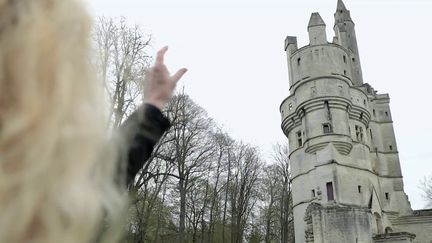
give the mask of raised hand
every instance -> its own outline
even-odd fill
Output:
[[[161,109],[167,102],[171,96],[176,85],[176,84],[187,71],[186,67],[179,70],[173,75],[171,76],[164,62],[164,56],[169,47],[165,46],[157,52],[157,55],[155,63],[148,72],[144,81],[144,102],[151,104]]]

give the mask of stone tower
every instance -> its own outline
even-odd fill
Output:
[[[282,130],[289,140],[290,160],[292,177],[293,205],[296,242],[374,242],[373,236],[378,237],[383,234],[389,235],[399,230],[405,230],[398,218],[411,215],[412,211],[406,194],[403,189],[403,181],[389,103],[389,94],[379,94],[368,84],[363,82],[359,53],[353,21],[342,0],[338,0],[334,27],[335,35],[332,42],[328,42],[326,34],[326,24],[318,13],[312,13],[308,26],[309,44],[298,49],[296,37],[288,36],[285,41],[285,49],[288,59],[290,94],[281,104]],[[416,235],[404,232],[401,237],[410,241]]]

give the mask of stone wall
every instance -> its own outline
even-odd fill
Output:
[[[403,216],[392,220],[393,229],[391,230],[396,231],[409,232],[415,234],[416,236],[412,243],[432,243],[432,209],[428,210],[416,210],[410,215]]]
[[[337,205],[324,207],[316,203],[312,203],[306,210],[305,220],[306,224],[305,234],[306,242],[311,243],[327,243],[342,242],[365,243],[371,243],[372,239],[371,224],[370,226],[371,214],[367,208]]]
[[[398,232],[396,233],[390,233],[377,235],[373,237],[374,243],[412,243],[416,236],[413,234],[405,232]]]

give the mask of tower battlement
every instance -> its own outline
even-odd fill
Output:
[[[300,73],[299,77],[292,74],[301,72],[305,70],[297,68],[301,65],[301,61],[307,59],[313,59],[313,66],[309,63],[305,65],[310,70],[317,70],[319,67],[324,72],[314,73],[319,76],[326,75],[343,75],[347,77],[353,85],[358,86],[363,85],[362,73],[359,54],[354,26],[354,23],[351,18],[349,9],[348,11],[343,2],[339,0],[335,14],[335,22],[334,27],[335,35],[332,43],[328,43],[326,32],[326,24],[318,12],[312,13],[308,24],[309,44],[298,49],[297,44],[296,37],[288,36],[285,42],[285,51],[287,52],[290,77],[290,87],[300,79],[304,79],[311,76],[307,73]],[[339,69],[341,58],[345,65],[343,69]],[[340,48],[340,52],[335,50]],[[302,49],[301,53],[297,52]]]

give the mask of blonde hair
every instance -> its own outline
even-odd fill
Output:
[[[116,241],[119,231],[114,226],[125,203],[124,197],[113,179],[116,172],[115,150],[110,150],[111,154],[101,155],[107,140],[105,108],[101,84],[96,81],[90,64],[89,17],[79,1],[72,0],[0,0],[0,242],[42,242],[47,243],[92,242],[106,223],[110,225],[113,233],[105,239]]]

